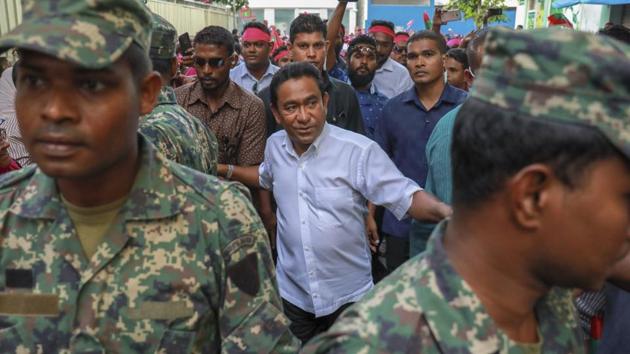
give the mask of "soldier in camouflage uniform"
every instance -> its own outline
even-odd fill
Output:
[[[23,2],[23,23],[0,40],[0,52],[17,46],[21,57],[15,107],[25,143],[36,165],[2,177],[0,186],[0,353],[240,353],[295,352],[297,347],[283,315],[265,230],[241,187],[164,159],[138,131],[138,116],[151,112],[162,83],[158,74],[150,71],[149,50],[151,17],[141,0],[32,0]]]
[[[139,130],[146,137],[169,159],[207,174],[217,175],[217,163],[218,143],[214,134],[200,121],[177,104],[174,90],[169,84],[177,69],[175,46],[177,35],[176,29],[167,21],[157,14],[153,14],[153,28],[151,40],[150,58],[153,62],[153,69],[161,74],[163,86],[158,97],[157,105],[151,113],[141,118]]]
[[[482,67],[470,97],[458,115],[452,148],[454,179],[453,217],[437,226],[425,252],[413,258],[381,282],[359,302],[345,311],[329,331],[316,338],[304,349],[305,353],[542,353],[550,354],[586,352],[572,302],[572,288],[595,289],[601,287],[615,263],[628,252],[630,213],[630,48],[624,44],[590,34],[564,30],[539,30],[528,32],[493,29],[487,39]]]

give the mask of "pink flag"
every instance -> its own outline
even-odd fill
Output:
[[[409,30],[412,26],[414,22],[414,21],[412,18],[411,20],[407,22],[406,27],[407,30]]]

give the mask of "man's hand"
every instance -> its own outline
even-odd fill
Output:
[[[191,66],[193,66],[193,58],[194,50],[193,48],[189,48],[185,53],[182,53],[182,65],[190,67]]]
[[[416,191],[412,198],[412,203],[408,211],[408,213],[412,218],[424,221],[433,222],[437,222],[452,215],[452,208],[448,205],[440,201],[432,195],[424,191]]]
[[[7,140],[4,140],[0,141],[0,168],[5,168],[11,164],[12,160],[10,156],[9,157],[8,149],[10,146],[9,142]]]
[[[379,241],[378,228],[374,216],[369,213],[365,220],[366,224],[366,228],[369,246],[372,253],[376,253]]]
[[[271,211],[261,211],[261,218],[268,235],[270,243],[271,249],[276,250],[276,239],[277,221],[275,213]]]

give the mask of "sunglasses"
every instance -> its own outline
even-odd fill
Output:
[[[227,58],[217,58],[205,59],[200,57],[196,57],[195,59],[194,57],[194,64],[200,67],[204,67],[208,65],[213,68],[218,68],[224,66],[227,62]]]
[[[403,53],[407,51],[406,47],[402,46],[404,47],[400,47],[397,45],[395,45],[393,49],[396,53]]]

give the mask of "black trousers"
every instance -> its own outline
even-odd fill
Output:
[[[386,245],[386,253],[385,257],[386,261],[386,266],[389,273],[393,272],[401,265],[409,259],[409,239],[407,236],[406,238],[396,237],[385,233]]]
[[[292,333],[305,345],[307,342],[318,334],[326,331],[330,328],[341,313],[353,303],[348,303],[343,305],[334,312],[328,315],[316,318],[314,314],[303,310],[284,299],[282,299],[283,302],[284,312],[291,322],[289,327]]]

